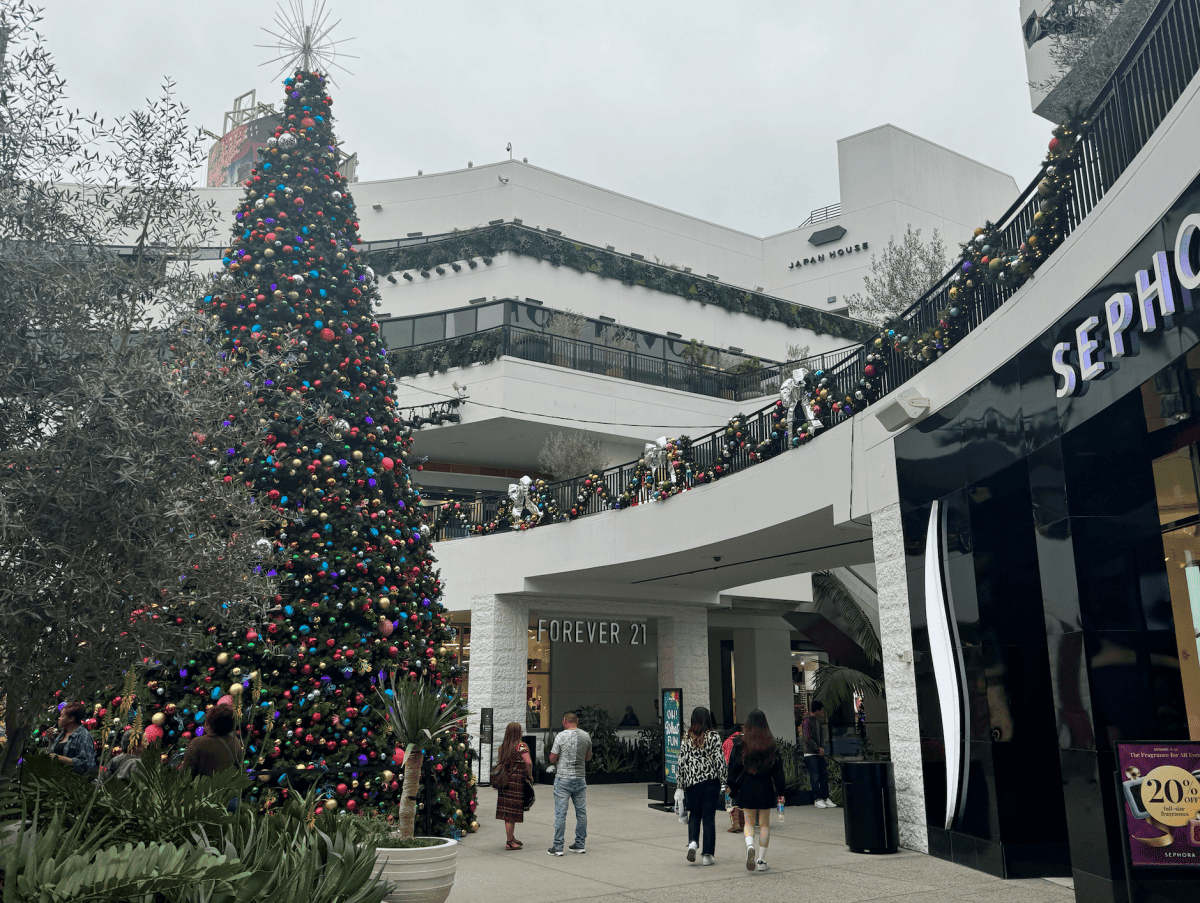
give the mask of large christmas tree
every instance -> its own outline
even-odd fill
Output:
[[[268,800],[298,782],[331,790],[325,807],[394,815],[399,798],[402,754],[389,736],[376,691],[391,670],[450,694],[461,681],[460,667],[445,645],[452,635],[439,600],[441,585],[407,462],[412,440],[396,413],[390,369],[372,310],[378,296],[374,275],[353,250],[359,239],[353,200],[339,171],[326,78],[299,70],[283,83],[286,98],[280,124],[248,180],[224,260],[230,279],[204,301],[205,309],[223,325],[228,358],[265,386],[305,398],[308,413],[299,418],[279,413],[264,392],[257,411],[229,413],[258,418],[266,439],[263,450],[224,448],[225,481],[237,481],[279,515],[274,540],[283,559],[270,622],[234,638],[214,633],[215,649],[172,663],[151,663],[139,696],[151,702],[139,713],[164,731],[167,744],[183,743],[203,730],[204,706],[228,698],[240,714],[248,768],[259,770],[259,793]],[[444,835],[474,829],[475,790],[464,732],[425,745],[426,771],[436,782],[430,801],[433,830]],[[284,356],[292,365],[281,370],[260,365],[263,355]]]

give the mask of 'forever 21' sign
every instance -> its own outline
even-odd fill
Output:
[[[624,637],[621,623],[616,621],[553,619],[538,619],[537,639],[539,644],[547,635],[552,642],[577,643],[585,643],[643,645],[647,645],[647,628],[645,622],[633,622],[628,624]]]

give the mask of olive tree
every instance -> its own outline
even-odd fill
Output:
[[[852,316],[880,325],[892,321],[916,301],[945,274],[948,264],[946,249],[936,228],[928,242],[922,241],[920,228],[914,230],[910,224],[898,242],[893,235],[879,256],[872,254],[869,271],[864,277],[864,293],[857,293],[847,298]]]
[[[202,155],[169,85],[145,108],[108,124],[64,109],[64,83],[35,29],[37,11],[22,1],[0,0],[0,694],[7,736],[0,753],[0,782],[12,773],[38,717],[54,703],[120,680],[121,669],[198,643],[213,626],[256,617],[272,588],[272,545],[261,538],[262,529],[280,516],[220,473],[227,455],[264,434],[258,416],[264,382],[228,365],[216,322],[197,315],[197,302],[214,283],[196,270],[195,257],[216,222],[188,183]],[[285,369],[286,359],[265,365]]]

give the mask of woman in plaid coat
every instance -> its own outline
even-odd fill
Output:
[[[503,773],[507,779],[504,787],[498,791],[496,818],[504,821],[507,834],[506,851],[517,851],[524,845],[514,837],[515,824],[523,823],[524,805],[524,788],[526,781],[532,779],[532,761],[528,747],[522,741],[522,729],[518,722],[510,722],[507,727],[497,760],[497,771]]]

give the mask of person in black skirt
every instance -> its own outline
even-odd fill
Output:
[[[747,716],[742,738],[733,746],[728,769],[728,787],[744,812],[745,822],[744,828],[747,851],[746,868],[751,871],[767,871],[765,857],[770,835],[770,814],[775,805],[783,801],[785,780],[782,762],[776,751],[775,742],[765,715],[761,710],[755,709]],[[759,832],[757,850],[755,843],[755,826]]]
[[[514,837],[515,824],[523,823],[524,807],[524,788],[526,781],[532,779],[532,762],[529,749],[522,741],[522,728],[518,722],[510,722],[507,726],[497,760],[496,773],[506,775],[505,786],[498,791],[496,818],[505,822],[507,836],[506,851],[517,851],[524,845]]]
[[[690,863],[695,861],[703,827],[703,845],[701,865],[713,865],[715,850],[715,811],[720,804],[721,788],[726,776],[726,764],[722,749],[721,739],[710,711],[706,707],[698,706],[692,713],[689,730],[681,742],[678,763],[678,785],[684,792],[684,800],[688,815],[688,837],[687,858]]]

